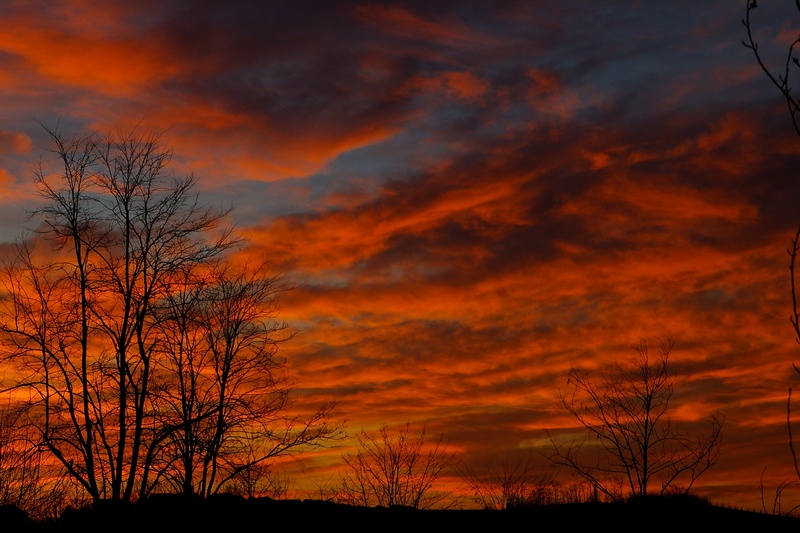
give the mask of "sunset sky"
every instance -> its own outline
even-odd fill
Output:
[[[43,124],[70,132],[146,128],[161,132],[174,153],[172,168],[178,174],[194,173],[206,200],[235,207],[231,219],[250,240],[245,253],[266,258],[299,287],[283,296],[283,317],[301,333],[283,348],[300,411],[333,399],[349,432],[410,423],[444,436],[463,461],[478,466],[530,450],[537,454],[547,442],[545,430],[567,437],[577,428],[558,401],[571,365],[596,367],[630,358],[639,340],[675,339],[671,362],[677,378],[673,419],[688,428],[717,410],[726,416],[721,456],[695,489],[715,501],[760,509],[760,476],[768,489],[793,474],[785,424],[787,389],[800,383],[791,365],[800,355],[791,326],[787,247],[800,221],[800,143],[780,96],[742,44],[745,1],[443,1],[439,2],[171,1],[0,1],[0,242],[11,242],[29,225],[24,213],[39,201],[31,178],[34,162],[50,157]],[[769,64],[778,67],[800,24],[794,1],[762,0],[752,17]],[[297,487],[311,487],[335,474],[347,443],[286,465]]]

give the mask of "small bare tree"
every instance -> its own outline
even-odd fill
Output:
[[[573,388],[571,394],[561,396],[563,405],[589,433],[589,437],[580,442],[558,443],[550,436],[554,449],[550,459],[556,465],[566,467],[607,497],[616,500],[623,497],[614,485],[622,480],[630,496],[646,496],[652,494],[687,493],[699,476],[716,463],[722,439],[723,416],[716,413],[708,418],[710,433],[693,437],[679,431],[671,422],[668,413],[674,390],[674,379],[669,372],[668,361],[674,343],[670,340],[660,343],[660,354],[652,358],[646,341],[642,341],[636,348],[636,355],[628,365],[617,364],[613,372],[604,372],[597,378],[591,372],[572,367],[566,380]]]
[[[67,482],[63,470],[56,464],[46,461],[46,450],[36,442],[36,434],[24,419],[25,413],[24,402],[9,402],[0,409],[0,505],[13,505],[27,512],[32,519],[39,520],[54,518],[63,510],[68,489]]]
[[[358,436],[358,453],[342,456],[349,470],[342,478],[340,489],[335,492],[346,497],[349,503],[366,506],[405,506],[422,509],[429,509],[442,504],[449,495],[449,491],[434,490],[437,482],[455,464],[455,454],[450,452],[441,435],[433,445],[425,445],[426,431],[424,426],[419,434],[413,434],[408,423],[394,435],[384,424],[376,433],[361,431]]]
[[[498,510],[518,506],[547,504],[551,503],[554,489],[552,473],[544,471],[535,464],[532,457],[528,456],[525,461],[518,460],[513,462],[508,458],[504,459],[499,466],[488,465],[483,472],[478,472],[467,466],[458,467],[459,475],[471,492],[473,502],[483,509],[490,510]]]
[[[276,500],[286,500],[292,485],[290,477],[284,472],[275,471],[273,463],[263,462],[254,462],[249,464],[248,468],[239,471],[235,477],[226,487],[226,491],[249,498],[267,497]]]

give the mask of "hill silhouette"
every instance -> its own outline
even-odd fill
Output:
[[[514,508],[499,511],[479,510],[422,510],[400,507],[359,507],[318,500],[274,500],[266,498],[248,499],[230,495],[219,495],[205,499],[173,495],[159,495],[135,504],[105,502],[81,509],[67,509],[58,519],[45,523],[32,523],[25,513],[11,506],[0,507],[0,531],[72,532],[115,531],[151,533],[172,531],[232,533],[280,528],[299,528],[304,531],[325,531],[331,528],[351,531],[373,531],[379,528],[421,531],[512,531],[521,528],[556,528],[568,531],[593,531],[611,528],[617,532],[666,532],[739,530],[765,532],[800,529],[800,518],[782,516],[717,506],[692,497],[653,497],[625,502],[559,504]]]

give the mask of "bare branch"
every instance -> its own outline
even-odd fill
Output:
[[[710,433],[693,438],[676,430],[668,416],[670,401],[674,392],[674,380],[669,372],[669,356],[675,344],[671,339],[659,342],[660,354],[653,358],[645,340],[635,347],[637,355],[627,365],[617,364],[612,372],[602,372],[598,378],[591,373],[573,367],[568,373],[567,382],[574,388],[569,396],[562,395],[562,403],[567,410],[591,436],[582,442],[559,443],[548,433],[554,450],[549,459],[553,464],[567,468],[612,500],[622,497],[617,488],[620,480],[624,480],[630,495],[646,496],[652,492],[660,494],[677,491],[688,492],[697,478],[716,462],[722,438],[723,417],[716,414],[709,417]],[[685,485],[677,487],[682,480]],[[652,486],[657,481],[660,486]]]

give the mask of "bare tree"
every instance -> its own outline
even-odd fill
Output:
[[[42,520],[56,517],[63,510],[68,489],[63,470],[59,466],[45,460],[46,452],[35,439],[35,434],[25,419],[26,410],[24,402],[10,401],[0,409],[0,505],[12,505],[24,510],[33,520]]]
[[[770,506],[765,498],[766,490],[763,482],[763,478],[766,468],[762,472],[759,486],[761,497],[762,511],[767,514],[780,515],[796,515],[800,506],[800,501],[796,496],[800,483],[797,479],[791,479],[780,482],[775,488]]]
[[[42,236],[51,244],[50,257],[34,254],[34,248],[22,242],[6,268],[6,305],[2,323],[15,365],[28,371],[17,386],[27,388],[36,398],[34,405],[41,410],[41,441],[93,498],[129,499],[133,490],[140,458],[151,373],[151,359],[154,342],[149,322],[153,304],[168,286],[167,280],[175,269],[219,254],[228,246],[224,240],[209,242],[200,237],[217,226],[223,215],[197,206],[192,179],[174,179],[164,173],[170,155],[160,147],[157,137],[143,136],[66,138],[57,130],[48,130],[63,170],[54,175],[39,166],[36,178],[46,205],[35,213],[43,218]]]
[[[658,356],[652,358],[647,343],[643,340],[636,348],[636,355],[628,365],[617,364],[613,372],[603,372],[597,378],[591,372],[572,367],[566,382],[572,386],[572,393],[562,396],[563,405],[588,432],[589,436],[581,442],[557,443],[550,437],[555,450],[550,458],[554,464],[568,468],[609,498],[616,500],[622,496],[614,485],[622,480],[630,496],[672,493],[687,493],[699,476],[716,462],[722,438],[723,417],[716,413],[709,417],[709,434],[692,437],[677,430],[669,418],[669,409],[674,390],[674,379],[669,372],[668,364],[673,341],[660,342]]]
[[[770,68],[754,36],[753,14],[758,5],[756,0],[746,0],[745,16],[742,21],[746,31],[746,37],[743,41],[744,46],[752,51],[757,63],[766,76],[784,98],[795,133],[800,137],[800,98],[791,84],[792,74],[800,74],[800,59],[796,54],[796,50],[800,44],[800,36],[786,43],[778,68]],[[800,250],[800,226],[798,226],[787,250],[789,255],[790,285],[792,308],[790,320],[797,341],[800,345],[800,308],[798,308],[798,284],[796,276],[797,255]],[[786,420],[789,443],[795,474],[795,481],[784,481],[777,487],[773,505],[773,511],[780,508],[781,493],[800,482],[800,469],[794,444],[791,419],[792,388],[789,387],[786,408]],[[800,2],[794,2],[799,15],[800,13]],[[800,367],[793,363],[794,370],[800,374]]]
[[[424,427],[418,434],[413,434],[408,423],[394,434],[384,425],[375,433],[361,431],[358,436],[358,453],[343,456],[348,469],[341,481],[341,487],[337,492],[348,496],[349,502],[364,506],[405,506],[426,509],[442,504],[449,495],[449,490],[435,490],[437,482],[455,464],[455,454],[450,452],[441,435],[433,445],[425,445],[426,431]]]
[[[518,460],[513,462],[507,457],[498,465],[488,465],[481,473],[467,466],[461,466],[457,468],[460,476],[471,492],[473,502],[483,509],[492,510],[499,510],[511,507],[554,503],[556,490],[553,474],[538,467],[529,455],[525,461]]]
[[[239,471],[231,483],[226,485],[226,491],[249,498],[267,497],[276,500],[286,499],[292,485],[290,477],[284,472],[278,472],[273,469],[274,465],[268,462],[251,463],[249,468]]]
[[[126,500],[145,493],[171,473],[181,472],[179,485],[184,492],[214,493],[239,472],[269,458],[330,436],[328,405],[305,420],[287,417],[288,389],[278,376],[282,364],[276,359],[277,333],[285,327],[275,320],[277,281],[260,270],[235,272],[224,266],[224,255],[240,242],[223,223],[228,212],[201,205],[193,177],[179,178],[168,171],[170,156],[157,135],[135,131],[128,134],[66,137],[60,130],[48,130],[61,169],[53,173],[40,164],[35,173],[45,205],[31,214],[41,222],[36,240],[20,241],[2,269],[3,306],[0,310],[0,327],[6,347],[2,359],[14,370],[11,390],[29,394],[28,415],[38,433],[39,442],[92,499]]]
[[[790,79],[793,72],[800,73],[800,60],[795,54],[795,50],[800,44],[800,36],[787,44],[784,56],[779,63],[780,67],[772,70],[767,64],[767,60],[759,49],[759,45],[753,34],[752,14],[758,7],[757,0],[746,0],[745,16],[742,21],[746,31],[746,37],[743,41],[744,46],[752,51],[759,66],[771,82],[783,96],[786,102],[791,120],[796,133],[800,136],[800,123],[797,118],[800,111],[800,98],[795,96],[796,92],[791,85]],[[799,14],[800,12],[800,2],[794,2]]]
[[[166,385],[154,393],[160,410],[156,422],[164,438],[154,439],[148,454],[152,468],[144,475],[142,490],[147,493],[165,480],[174,490],[207,496],[219,492],[229,483],[238,483],[257,474],[262,476],[271,459],[300,448],[319,445],[338,434],[339,428],[327,423],[332,404],[324,406],[307,420],[287,415],[291,389],[284,372],[284,361],[277,356],[278,346],[293,336],[287,324],[278,320],[278,296],[289,288],[280,277],[268,275],[268,265],[234,267],[223,261],[199,273],[187,273],[180,286],[165,298],[158,320],[164,341],[158,363]]]

